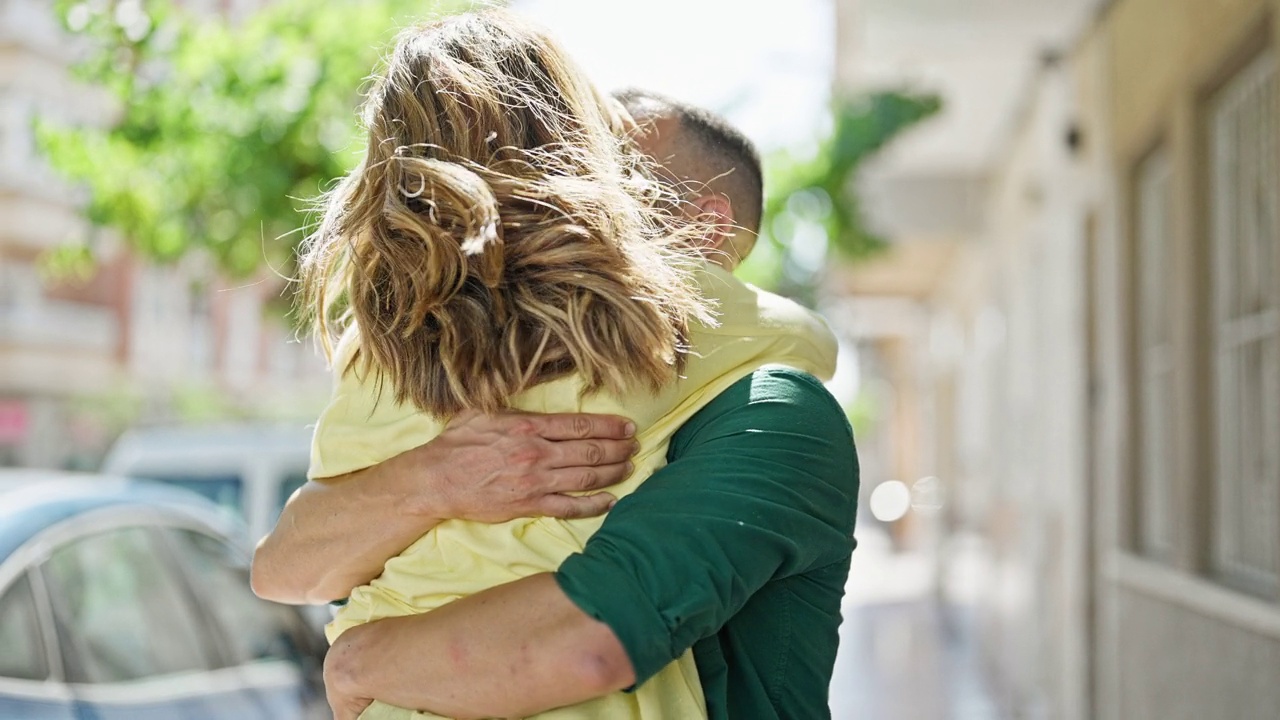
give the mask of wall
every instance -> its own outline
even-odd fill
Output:
[[[1214,475],[1209,357],[1207,201],[1205,99],[1248,57],[1280,34],[1280,2],[1261,0],[1119,0],[1101,20],[1088,44],[1100,68],[1096,82],[1106,88],[1101,102],[1110,138],[1107,161],[1115,185],[1108,210],[1115,233],[1102,245],[1093,271],[1098,281],[1099,345],[1095,364],[1099,408],[1095,426],[1099,532],[1099,629],[1096,684],[1102,718],[1264,717],[1280,706],[1276,678],[1280,678],[1280,598],[1257,598],[1228,589],[1211,576],[1204,539],[1214,531],[1208,480]],[[1172,511],[1177,529],[1170,556],[1159,561],[1140,557],[1135,548],[1135,456],[1140,445],[1133,426],[1136,411],[1135,346],[1138,329],[1133,312],[1106,312],[1105,308],[1133,308],[1136,294],[1132,179],[1138,162],[1159,143],[1172,161],[1174,213],[1169,247],[1173,260],[1167,301],[1174,319]]]
[[[955,601],[978,606],[989,662],[1009,705],[1030,717],[1087,717],[1088,674],[1086,610],[1089,598],[1085,552],[1090,531],[1084,477],[1085,381],[1083,348],[1084,249],[1088,195],[1082,186],[1083,158],[1067,142],[1074,120],[1071,75],[1061,63],[1048,63],[1038,72],[990,178],[982,231],[967,249],[968,261],[956,267],[931,299],[936,331],[944,337],[953,323],[963,341],[932,355],[938,466],[955,468],[950,483],[959,505],[948,532],[952,553],[963,547],[984,556],[985,578],[946,577],[945,587]],[[954,572],[969,572],[967,563]]]
[[[89,228],[77,213],[84,195],[47,168],[36,147],[33,126],[37,116],[68,124],[110,122],[115,105],[103,92],[73,81],[68,70],[77,46],[62,31],[47,0],[0,0],[0,465],[92,467],[123,422],[171,422],[191,414],[227,412],[294,418],[311,417],[328,396],[328,376],[309,344],[297,344],[278,311],[283,282],[269,272],[236,282],[220,276],[197,256],[172,266],[155,266],[137,257],[109,232]],[[51,281],[39,271],[44,254],[64,243],[92,238],[98,261],[97,273],[85,281]],[[257,0],[210,0],[190,3],[196,11],[241,14],[262,3]]]

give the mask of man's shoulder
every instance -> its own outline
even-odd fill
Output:
[[[821,380],[809,373],[790,367],[779,365],[771,365],[759,369],[743,380],[748,383],[754,398],[775,402],[811,407],[817,404],[826,410],[838,412],[844,418],[843,411],[835,397],[829,392]]]
[[[767,419],[769,415],[784,418],[795,413],[812,413],[814,422],[820,424],[829,421],[847,430],[849,423],[845,411],[818,378],[811,374],[783,365],[766,365],[734,383],[710,402],[700,415],[708,415],[704,420],[726,416],[740,416],[744,418]]]
[[[677,435],[684,435],[686,440],[709,427],[744,425],[743,429],[769,430],[786,428],[794,429],[796,421],[801,421],[808,432],[818,435],[836,434],[842,436],[851,436],[851,430],[846,413],[820,380],[806,372],[783,366],[766,366],[755,371],[737,382],[721,393],[688,422]]]

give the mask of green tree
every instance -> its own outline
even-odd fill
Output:
[[[87,216],[94,225],[115,228],[145,255],[164,261],[201,248],[229,275],[247,275],[266,262],[289,273],[309,203],[356,162],[362,149],[355,114],[360,87],[397,30],[410,21],[463,9],[465,0],[330,0],[323,4],[301,0],[278,0],[239,22],[187,13],[170,0],[57,1],[56,8],[69,31],[84,38],[89,53],[74,69],[84,81],[106,88],[115,99],[119,114],[107,128],[70,128],[39,122],[39,144],[54,167],[89,190]],[[84,247],[69,254],[70,258],[85,257]]]
[[[865,224],[854,185],[861,166],[902,132],[940,111],[941,105],[938,96],[898,92],[877,92],[854,98],[841,98],[832,105],[832,128],[811,153],[786,152],[766,160],[767,194],[762,223],[762,241],[743,269],[753,281],[811,301],[820,272],[833,255],[838,259],[857,261],[884,249],[886,242]]]

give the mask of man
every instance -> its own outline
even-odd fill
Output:
[[[342,634],[326,661],[326,682],[338,720],[356,717],[370,698],[458,717],[521,716],[582,701],[640,683],[692,646],[712,718],[827,717],[827,691],[835,655],[840,601],[848,571],[857,491],[857,465],[848,424],[840,408],[815,379],[788,369],[764,369],[735,384],[691,419],[670,443],[669,464],[615,506],[598,534],[554,574],[536,575],[463,599],[429,614],[373,622]],[[383,563],[445,518],[499,522],[525,515],[582,516],[606,511],[613,501],[604,491],[577,497],[564,492],[604,488],[625,476],[633,429],[624,418],[465,414],[428,445],[336,482],[310,483],[289,503],[276,530],[260,544],[254,563],[254,587],[262,596],[286,602],[322,602],[341,597],[379,574]],[[637,140],[688,193],[697,210],[718,220],[710,247],[744,251],[755,238],[761,207],[760,165],[751,143],[717,117],[652,94],[629,92],[619,96],[644,131]]]

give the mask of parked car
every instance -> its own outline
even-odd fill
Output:
[[[211,502],[191,492],[154,483],[99,476],[21,470],[0,472],[0,717],[9,720],[145,720],[149,719],[232,720],[322,717],[325,708],[321,676],[324,641],[294,608],[259,600],[249,589],[244,530]]]
[[[311,432],[304,426],[248,423],[226,426],[136,429],[125,433],[108,453],[102,468],[104,473],[117,476],[151,479],[192,490],[237,513],[244,519],[251,537],[255,541],[270,531],[290,495],[305,482],[309,459]]]

